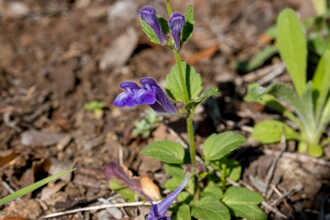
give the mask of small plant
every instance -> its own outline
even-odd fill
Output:
[[[330,85],[330,44],[323,54],[318,64],[312,80],[307,82],[307,44],[305,35],[301,24],[295,12],[291,9],[284,9],[278,17],[277,26],[277,38],[280,55],[285,64],[293,82],[295,89],[285,84],[279,83],[273,83],[265,89],[257,84],[250,85],[248,93],[244,100],[249,101],[256,101],[276,109],[293,122],[297,128],[299,128],[300,134],[296,133],[294,129],[280,121],[272,120],[263,121],[255,126],[252,135],[254,139],[263,143],[272,143],[280,141],[283,130],[288,140],[293,139],[299,141],[298,152],[304,152],[308,151],[310,155],[318,157],[322,155],[324,146],[329,143],[330,139],[323,139],[323,135],[330,121],[330,99],[329,95]]]
[[[169,207],[172,211],[172,217],[179,220],[201,219],[206,220],[213,220],[217,219],[228,220],[233,216],[246,218],[252,220],[263,220],[268,217],[258,206],[263,199],[261,195],[242,187],[234,187],[229,184],[228,179],[239,180],[241,173],[241,166],[237,161],[227,158],[231,153],[246,141],[244,137],[229,131],[218,134],[213,134],[207,138],[202,147],[203,154],[201,162],[197,163],[195,145],[195,138],[193,124],[193,120],[196,107],[207,98],[218,95],[218,90],[214,87],[203,92],[201,75],[192,67],[181,60],[180,51],[183,45],[192,35],[194,24],[193,6],[188,6],[184,15],[178,12],[172,12],[172,8],[169,0],[165,2],[170,20],[157,16],[155,9],[151,6],[146,6],[140,10],[141,22],[142,29],[153,43],[162,45],[172,50],[176,59],[176,63],[166,77],[166,85],[165,92],[153,78],[142,78],[139,84],[130,81],[121,83],[120,86],[124,91],[117,96],[113,104],[119,107],[132,107],[143,104],[148,105],[158,114],[169,116],[179,114],[186,119],[189,146],[188,151],[179,143],[167,140],[154,142],[143,149],[141,153],[164,162],[164,169],[171,178],[166,181],[165,188],[174,191],[159,203],[151,202],[152,206],[147,219],[151,220],[172,219],[165,215]],[[113,176],[120,180],[123,185],[143,194],[140,188],[141,184],[128,178],[120,172],[114,172],[108,167],[106,173],[108,177]],[[179,103],[183,103],[184,108],[178,112],[172,100]],[[178,202],[170,207],[176,197]]]
[[[133,135],[137,136],[141,136],[144,138],[146,138],[150,136],[152,131],[157,128],[158,123],[161,121],[162,117],[154,111],[150,110],[147,110],[144,115],[142,120],[136,120],[134,123],[135,129],[134,127],[133,134]]]
[[[98,101],[92,101],[84,105],[84,109],[92,112],[97,116],[99,116],[103,114],[103,109],[107,106],[103,103]]]

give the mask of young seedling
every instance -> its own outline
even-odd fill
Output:
[[[142,78],[139,83],[129,81],[121,83],[120,86],[124,91],[118,95],[113,104],[119,107],[132,107],[143,104],[150,106],[157,114],[169,116],[179,114],[174,103],[182,103],[184,107],[179,113],[186,118],[189,147],[189,153],[186,153],[185,147],[176,142],[166,140],[154,142],[143,149],[141,153],[164,162],[164,169],[171,178],[166,181],[165,187],[173,192],[156,205],[151,201],[152,207],[148,215],[147,220],[171,220],[166,211],[171,208],[173,218],[180,220],[200,219],[207,220],[213,220],[217,219],[230,220],[232,216],[246,218],[250,220],[265,220],[268,216],[258,207],[264,198],[259,194],[242,187],[233,187],[227,182],[228,178],[236,181],[240,179],[241,167],[237,161],[227,158],[231,153],[246,141],[244,137],[230,131],[218,134],[213,134],[207,138],[202,147],[203,154],[201,162],[197,163],[193,122],[195,110],[198,105],[208,98],[218,95],[218,91],[215,87],[202,92],[203,88],[201,76],[196,70],[181,59],[180,50],[186,41],[192,36],[194,24],[193,6],[188,6],[184,15],[173,11],[169,0],[166,3],[169,19],[157,16],[156,10],[151,6],[145,6],[140,10],[141,24],[143,31],[153,43],[162,45],[172,50],[177,62],[167,74],[165,92],[153,78]],[[121,178],[123,184],[138,191],[134,185],[128,182],[127,178]],[[177,202],[170,208],[176,197]]]
[[[252,135],[254,139],[263,143],[269,143],[280,142],[282,131],[284,131],[287,140],[293,139],[299,142],[298,148],[299,152],[304,152],[308,151],[310,155],[317,157],[323,154],[323,147],[327,145],[330,141],[329,139],[325,139],[323,135],[330,121],[330,99],[329,95],[330,85],[330,48],[325,50],[318,64],[313,77],[311,81],[307,81],[307,44],[305,34],[301,24],[295,12],[291,9],[284,9],[278,17],[277,26],[277,38],[279,51],[282,59],[286,65],[288,71],[293,82],[294,88],[288,85],[281,83],[273,83],[265,89],[257,84],[250,85],[248,93],[244,100],[249,101],[256,101],[271,107],[281,112],[299,128],[299,134],[292,128],[288,125],[280,121],[272,120],[263,121],[255,126]]]
[[[153,130],[157,128],[157,126],[161,121],[162,117],[158,114],[155,112],[151,110],[147,110],[143,116],[143,119],[134,121],[134,125],[135,127],[132,133],[136,136],[141,136],[144,138],[148,138],[151,134]]]

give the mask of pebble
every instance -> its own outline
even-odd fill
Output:
[[[23,2],[17,1],[13,1],[15,2],[10,2],[6,5],[2,2],[0,2],[0,15],[2,15],[6,17],[10,17],[17,18],[22,17],[26,15],[30,12],[30,10]]]
[[[138,36],[134,28],[129,28],[126,32],[118,37],[107,50],[100,62],[100,69],[104,71],[111,68],[120,67],[124,65],[130,57],[135,49],[138,42]]]
[[[23,145],[30,146],[49,146],[58,143],[64,136],[64,134],[60,133],[45,132],[41,131],[33,130],[28,130],[30,131],[25,131],[21,136],[21,142]]]
[[[114,25],[126,23],[136,18],[138,13],[137,12],[138,7],[135,1],[131,0],[124,0],[120,1],[117,1],[112,7],[108,9],[107,18],[108,16],[108,21],[110,25]]]

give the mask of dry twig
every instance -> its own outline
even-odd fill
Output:
[[[78,212],[89,211],[94,211],[109,208],[115,208],[132,207],[145,206],[149,206],[152,204],[149,202],[133,202],[129,203],[125,203],[109,204],[104,204],[96,206],[92,206],[88,207],[75,209],[61,212],[59,212],[47,215],[42,217],[42,219],[47,219],[64,215],[73,214]],[[154,204],[157,204],[157,202],[154,202]]]
[[[302,154],[286,152],[284,152],[283,154],[283,158],[284,157],[302,162],[311,162],[320,165],[330,167],[330,161],[318,158],[314,158],[310,156]],[[269,149],[262,149],[263,153],[267,155],[276,155],[280,153],[281,152]]]
[[[289,191],[283,194],[278,198],[271,203],[272,206],[274,206],[278,205],[281,201],[285,199],[302,190],[303,189],[303,185],[302,184],[298,184]]]
[[[269,187],[274,175],[275,169],[279,160],[285,151],[286,149],[286,140],[283,130],[282,133],[281,140],[282,148],[280,152],[273,161],[273,162],[268,172],[266,179],[266,183],[265,194],[268,200],[271,194],[269,192],[268,194]]]

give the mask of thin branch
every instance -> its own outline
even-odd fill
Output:
[[[303,185],[302,184],[298,184],[289,191],[285,193],[271,203],[272,206],[276,206],[277,205],[283,200],[286,198],[287,198],[300,191],[303,189]]]
[[[266,183],[265,194],[267,199],[269,199],[270,195],[270,193],[268,193],[269,187],[272,181],[275,171],[277,164],[279,160],[285,151],[287,147],[286,144],[286,138],[283,130],[282,133],[281,140],[282,148],[280,152],[273,161],[273,162],[270,168],[266,178]]]
[[[285,152],[284,154],[283,152],[283,157],[285,157],[291,159],[297,160],[301,162],[311,162],[320,165],[330,167],[330,161],[324,160],[325,159],[315,158],[307,155],[295,153]],[[262,149],[263,153],[267,155],[276,155],[280,152],[268,149]]]
[[[110,204],[106,204],[95,206],[88,207],[75,209],[61,212],[59,212],[47,215],[42,217],[42,219],[47,219],[64,215],[73,214],[78,212],[89,211],[94,211],[109,208],[118,208],[129,207],[146,206],[150,206],[151,204],[150,202],[132,202],[130,203],[124,203]],[[159,202],[155,202],[152,204],[157,204]]]

